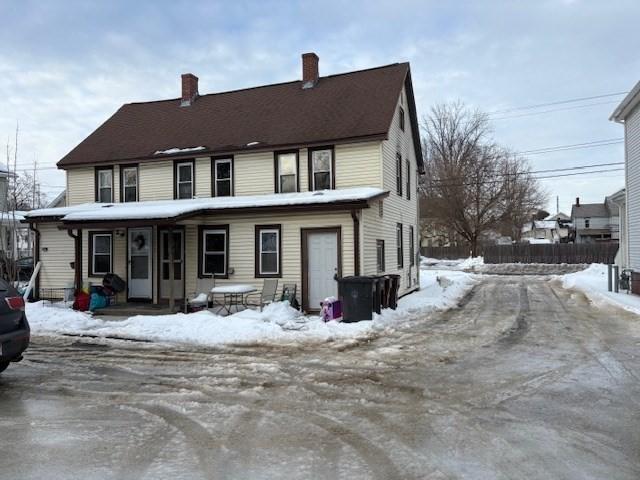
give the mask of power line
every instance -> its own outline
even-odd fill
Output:
[[[489,115],[508,113],[512,112],[539,108],[544,107],[578,102],[623,95],[628,94],[628,90],[623,92],[610,93],[592,96],[567,99],[543,103],[524,106],[516,107],[488,112]]]
[[[501,120],[517,118],[531,116],[539,115],[561,111],[566,111],[590,107],[594,106],[616,104],[620,102],[616,100],[616,101],[603,102],[591,103],[587,104],[568,107],[552,109],[541,111],[524,113],[515,115],[511,115],[498,117],[491,117],[491,120]]]
[[[570,176],[585,175],[591,174],[624,171],[624,168],[619,168],[615,169],[606,169],[566,173],[555,173],[554,175],[532,176],[531,179],[536,180],[558,178]],[[478,185],[499,183],[504,181],[503,177],[498,179],[486,180],[473,182],[455,183],[438,183],[434,186],[447,188],[452,187],[474,186]],[[497,174],[494,176],[498,177],[526,175],[533,173],[541,173],[565,171],[570,169],[553,169],[551,170],[532,172],[525,172],[509,174]],[[434,181],[443,182],[456,179],[442,179]],[[602,164],[603,165],[617,165],[625,162],[616,162],[618,163]],[[583,166],[579,167],[572,167],[572,169],[583,168],[588,168],[588,166]]]
[[[572,144],[560,145],[549,147],[545,147],[517,152],[515,153],[525,155],[530,154],[547,153],[556,151],[570,150],[584,148],[591,148],[616,144],[624,143],[624,137],[619,137],[615,138]]]

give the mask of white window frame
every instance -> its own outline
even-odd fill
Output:
[[[129,166],[121,168],[122,195],[121,202],[127,203],[126,196],[126,192],[127,188],[135,188],[135,200],[129,201],[132,202],[138,201],[139,189],[138,191],[139,179],[139,174],[137,166]],[[135,186],[127,186],[125,181],[126,179],[125,171],[133,170],[135,173]]]
[[[226,276],[227,272],[228,238],[226,229],[215,229],[206,229],[202,230],[202,245],[201,268],[202,276]],[[206,239],[208,234],[216,234],[214,235],[222,234],[224,238],[224,249],[222,254],[223,258],[223,272],[206,272],[206,255],[220,255],[220,251],[206,251]]]
[[[229,182],[229,196],[233,196],[233,160],[232,158],[221,158],[219,159],[214,159],[214,196],[219,196],[218,191],[218,181]],[[228,162],[230,175],[228,179],[219,179],[218,176],[218,169],[217,171],[218,164],[222,164]]]
[[[91,272],[92,276],[103,275],[111,272],[109,271],[102,272],[96,269],[96,256],[107,256],[109,257],[109,269],[111,269],[113,264],[113,235],[110,233],[91,233],[92,238],[91,241],[92,248],[91,249],[91,263],[92,268]],[[109,240],[109,253],[99,253],[96,255],[95,246],[96,243],[95,240],[98,237],[107,237]]]
[[[311,180],[312,190],[316,192],[315,177],[315,172],[324,173],[329,173],[329,189],[334,189],[333,180],[333,160],[334,150],[331,148],[321,149],[315,149],[311,151]],[[314,155],[314,154],[318,152],[329,152],[330,156],[329,161],[329,170],[318,170],[317,172],[315,168]]]
[[[191,161],[187,162],[181,162],[176,164],[176,199],[190,199],[194,197],[195,191],[195,174],[194,163]],[[188,166],[191,171],[191,181],[180,181],[180,168]],[[191,186],[191,196],[184,198],[180,197],[180,184],[187,184],[188,182]]]
[[[97,201],[100,203],[112,203],[114,199],[114,194],[113,189],[114,185],[113,172],[113,168],[101,168],[96,171],[97,191]],[[100,175],[104,172],[108,173],[111,180],[111,186],[101,186],[102,175]],[[106,202],[102,202],[102,198],[101,191],[104,189],[109,189],[110,193],[110,199]]]
[[[259,228],[259,244],[258,248],[259,260],[259,274],[267,276],[276,275],[280,275],[280,230],[276,228]],[[275,253],[272,251],[262,251],[262,235],[265,233],[276,233],[276,271],[270,271],[268,272],[263,270],[262,261],[262,253]]]
[[[299,163],[298,152],[280,152],[276,154],[277,172],[277,183],[278,181],[277,189],[278,193],[295,193],[299,191],[299,176],[298,165]],[[295,170],[294,179],[294,184],[295,188],[293,192],[283,192],[281,178],[284,176],[288,176],[292,174],[287,174],[283,175],[280,161],[282,156],[293,155],[295,160],[294,163]]]

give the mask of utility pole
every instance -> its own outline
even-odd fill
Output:
[[[557,195],[556,198],[556,213],[559,214],[559,195]]]

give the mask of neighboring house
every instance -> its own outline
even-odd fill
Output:
[[[618,210],[607,197],[603,203],[581,204],[579,198],[576,198],[576,202],[572,207],[571,218],[573,227],[574,243],[588,243],[618,241],[619,237],[619,225]]]
[[[4,256],[13,259],[32,256],[33,234],[29,228],[28,224],[24,223],[26,211],[10,211],[0,213],[0,250]]]
[[[621,265],[627,268],[640,271],[640,82],[638,82],[617,107],[609,119],[624,125],[625,149],[625,196],[624,205],[620,212],[625,214],[621,222],[621,246],[620,250],[624,251],[624,257],[620,258]]]
[[[534,243],[530,240],[548,240],[548,243],[559,243],[558,225],[555,220],[531,220],[522,227],[522,234],[521,239],[523,242]]]
[[[418,123],[408,62],[319,78],[318,57],[312,53],[302,55],[303,80],[214,94],[198,95],[198,78],[191,74],[182,75],[182,98],[126,104],[57,163],[67,174],[66,207],[30,211],[27,218],[39,231],[38,259],[42,261],[40,288],[61,288],[70,283],[99,283],[106,272],[114,272],[127,281],[127,301],[166,302],[172,290],[178,298],[197,291],[200,278],[216,277],[218,284],[252,284],[260,288],[264,278],[279,278],[281,283],[295,283],[305,311],[317,311],[323,298],[337,294],[337,276],[387,274],[400,274],[400,295],[419,289],[417,180],[423,169]],[[174,275],[170,281],[170,262],[173,257]]]
[[[52,200],[47,206],[47,208],[55,208],[62,207],[66,206],[66,189],[65,189]]]

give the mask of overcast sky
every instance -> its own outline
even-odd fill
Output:
[[[311,50],[319,54],[321,75],[377,66],[400,61],[410,61],[419,117],[427,114],[431,104],[458,99],[488,112],[627,91],[640,79],[640,35],[637,31],[640,8],[638,0],[457,1],[321,2],[107,1],[100,2],[0,0],[0,96],[0,136],[2,147],[20,122],[19,165],[27,167],[38,161],[40,179],[52,196],[64,187],[64,174],[54,169],[55,163],[126,102],[179,97],[180,73],[191,72],[199,76],[201,94],[301,78],[300,54]],[[623,137],[623,127],[607,120],[622,95],[492,115],[495,140],[519,151]],[[625,185],[622,171],[543,180],[551,199],[549,208],[555,211],[555,196],[559,194],[561,210],[567,210],[578,195],[584,203],[597,202]],[[535,170],[624,161],[622,144],[528,156]]]

